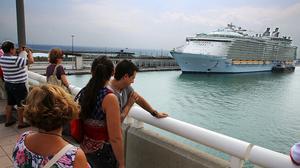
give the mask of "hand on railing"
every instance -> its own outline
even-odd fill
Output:
[[[157,118],[163,118],[168,117],[168,114],[163,112],[158,112],[155,110],[152,112],[150,112],[151,115]]]

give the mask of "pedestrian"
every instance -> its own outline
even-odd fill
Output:
[[[152,107],[148,102],[131,87],[131,84],[134,83],[134,82],[138,69],[135,64],[130,61],[126,60],[122,60],[117,64],[115,69],[114,78],[110,80],[109,84],[109,88],[114,91],[114,93],[118,98],[119,104],[122,114],[121,113],[122,121],[128,114],[130,109],[135,102],[139,105],[153,116],[157,118],[164,118],[168,116],[168,114],[161,112],[159,112]]]
[[[22,134],[14,147],[12,156],[14,165],[14,167],[33,167],[37,168],[42,167],[47,168],[54,167],[58,167],[62,168],[66,167],[71,168],[85,168],[90,167],[82,150],[81,149],[70,144],[62,138],[62,126],[67,123],[73,118],[79,115],[79,110],[80,108],[78,104],[74,102],[73,98],[61,88],[58,86],[47,84],[49,85],[36,86],[32,88],[23,106],[18,109],[23,112],[25,117],[30,123],[30,124],[38,129],[38,131],[28,131]]]
[[[106,57],[99,57],[93,60],[91,71],[92,76],[88,83],[81,92],[79,100],[81,107],[80,117],[83,122],[83,130],[84,136],[81,146],[86,155],[88,160],[92,167],[103,168],[121,168],[125,167],[124,162],[124,151],[122,138],[120,110],[117,97],[106,87],[114,71],[113,62]]]
[[[3,73],[1,66],[0,67],[0,99],[6,99],[7,98],[5,88],[4,78]],[[0,49],[0,57],[4,55],[4,53],[2,49]]]
[[[17,122],[12,118],[12,109],[14,105],[21,106],[21,102],[26,98],[28,92],[25,84],[27,80],[28,76],[25,69],[26,65],[32,64],[34,61],[32,54],[28,54],[27,60],[23,58],[16,56],[16,50],[13,42],[7,41],[2,43],[1,49],[3,50],[4,54],[0,59],[0,65],[3,71],[3,75],[5,83],[5,88],[7,95],[7,104],[5,108],[6,120],[5,127],[9,127]],[[29,127],[29,124],[23,121],[23,113],[18,111],[18,129]]]
[[[62,50],[58,48],[54,48],[50,50],[48,57],[50,65],[47,67],[46,71],[47,83],[57,85],[63,88],[66,92],[71,93],[69,89],[69,84],[64,68],[62,64],[63,60],[63,55],[64,55]]]

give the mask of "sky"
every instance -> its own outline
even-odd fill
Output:
[[[291,36],[295,45],[300,47],[300,0],[211,0],[207,1],[193,0],[62,0],[24,0],[25,5],[26,34],[27,44],[71,45],[72,38],[71,35],[74,35],[74,45],[83,46],[106,47],[134,48],[155,49],[164,49],[169,50],[185,43],[185,37],[193,35],[197,33],[207,33],[223,27],[230,23],[237,25],[249,30],[254,33],[262,33],[268,26],[272,30],[279,26],[281,35],[287,36]],[[0,41],[7,40],[11,40],[17,42],[16,9],[15,0],[0,0]]]

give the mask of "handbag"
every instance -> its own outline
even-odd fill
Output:
[[[72,121],[71,119],[70,126],[70,133],[73,139],[75,139],[78,143],[82,142],[84,134],[83,131],[83,121],[80,119],[73,119]]]
[[[64,91],[70,94],[71,94],[70,89],[64,85],[62,81],[58,79],[56,75],[57,73],[57,68],[61,65],[56,65],[52,74],[53,75],[50,75],[47,79],[47,83],[50,84],[56,85],[61,87]]]
[[[83,139],[84,135],[83,123],[82,119],[78,118],[74,119],[73,118],[70,122],[69,127],[70,125],[70,129],[69,129],[71,137],[79,143],[81,143]],[[74,101],[76,102],[79,98],[84,88],[83,89],[79,91],[79,93],[75,96]]]

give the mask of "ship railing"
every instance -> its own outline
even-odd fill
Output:
[[[125,122],[133,127],[138,128],[143,128],[145,123],[149,124],[155,127],[162,129],[193,141],[200,144],[207,146],[225,153],[231,156],[230,159],[230,167],[235,168],[239,168],[243,167],[243,162],[247,160],[254,164],[262,167],[283,168],[297,168],[297,166],[292,163],[288,155],[277,152],[228,136],[197,126],[169,117],[162,119],[156,119],[139,107],[135,106],[130,110],[129,116],[127,117]],[[29,84],[33,85],[37,85],[41,84],[46,83],[46,77],[30,71],[28,72],[29,80]],[[81,88],[71,85],[70,84],[70,89],[73,95],[75,95],[79,92]]]

